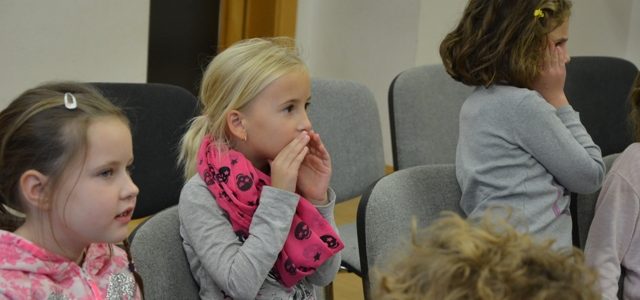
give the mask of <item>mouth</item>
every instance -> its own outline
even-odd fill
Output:
[[[127,209],[121,213],[115,216],[116,219],[121,218],[128,218],[132,215],[133,209],[134,208],[129,208]]]

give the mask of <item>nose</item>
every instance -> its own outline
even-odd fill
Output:
[[[308,112],[304,112],[301,122],[299,127],[301,131],[306,130],[304,131],[309,131],[312,129],[312,125],[307,113]]]
[[[127,200],[132,199],[136,199],[138,194],[139,194],[139,189],[130,176],[127,176],[125,186],[122,190],[122,199]]]

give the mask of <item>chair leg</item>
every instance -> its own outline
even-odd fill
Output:
[[[328,285],[324,287],[324,299],[327,300],[332,300],[334,299],[333,294],[333,282],[332,282],[328,284]]]

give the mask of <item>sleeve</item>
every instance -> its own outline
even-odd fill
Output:
[[[622,266],[634,273],[640,272],[640,267],[626,262],[628,253],[636,254],[640,249],[640,239],[637,234],[638,228],[638,215],[640,211],[640,201],[639,196],[634,190],[632,185],[623,177],[616,173],[610,173],[597,201],[596,209],[589,233],[585,248],[586,262],[598,270],[600,278],[600,285],[604,299],[617,299],[618,285]]]
[[[580,121],[578,113],[569,105],[556,109],[534,93],[529,96],[523,98],[517,107],[517,111],[509,114],[515,135],[521,146],[546,168],[560,184],[570,191],[580,193],[593,193],[599,189],[604,178],[605,169],[600,149],[593,141]],[[526,115],[526,119],[520,117]],[[512,119],[516,117],[520,119]]]
[[[263,284],[275,262],[286,240],[299,198],[296,194],[266,186],[264,186],[260,198],[260,204],[254,214],[249,231],[249,236],[243,243],[239,241],[230,224],[202,180],[196,175],[185,185],[180,196],[179,209],[180,220],[185,234],[201,263],[203,268],[214,281],[217,286],[225,291],[231,297],[237,299],[254,299]]]
[[[334,280],[335,276],[339,270],[341,263],[341,254],[339,252],[327,260],[311,275],[307,277],[310,283],[319,286],[326,286]],[[336,234],[340,233],[335,222],[334,213],[336,197],[335,192],[331,189],[328,190],[329,198],[329,203],[322,206],[316,206],[319,212],[331,225]]]

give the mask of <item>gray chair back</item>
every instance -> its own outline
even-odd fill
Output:
[[[459,204],[461,193],[455,174],[455,167],[453,164],[427,165],[413,167],[397,171],[382,178],[363,196],[358,208],[357,219],[358,240],[360,253],[361,268],[363,275],[363,287],[366,299],[371,299],[370,294],[375,267],[385,266],[388,258],[393,257],[395,250],[405,247],[411,232],[410,225],[413,216],[417,220],[419,228],[426,227],[444,211],[452,211],[464,216],[464,214]]]
[[[465,100],[472,92],[473,88],[456,81],[449,76],[441,64],[413,67],[398,74],[390,85],[388,99],[394,169],[398,170],[413,166],[428,164],[454,163],[458,136],[460,108]]]
[[[137,270],[142,278],[144,287],[144,294],[146,299],[199,299],[199,288],[192,276],[187,258],[182,245],[182,239],[179,232],[180,227],[177,204],[154,215],[136,229],[131,238],[131,253]]]
[[[384,161],[381,126],[379,114],[376,102],[372,92],[365,86],[359,83],[343,80],[312,78],[311,104],[309,110],[309,116],[314,128],[320,135],[331,156],[333,171],[330,185],[336,193],[338,202],[350,199],[362,194],[370,184],[384,175]]]
[[[632,143],[632,136],[626,118],[630,110],[628,99],[635,78],[638,73],[637,67],[632,63],[622,58],[595,56],[575,56],[567,65],[567,76],[565,86],[565,92],[570,102],[576,111],[580,112],[580,119],[596,144],[601,148],[603,156],[615,153],[621,153],[626,147]]]
[[[595,206],[599,195],[600,189],[597,192],[589,194],[576,194],[577,211],[576,213],[578,237],[579,239],[579,248],[584,250],[588,234],[595,211]],[[615,160],[621,153],[609,154],[603,158],[607,172],[609,171]]]
[[[178,203],[179,195],[183,185],[182,172],[177,165],[179,142],[187,128],[188,123],[198,112],[198,101],[189,91],[177,86],[166,84],[142,83],[93,83],[108,99],[123,109],[129,119],[132,132],[135,163],[136,168],[132,175],[132,180],[141,188],[133,218],[146,217]]]

